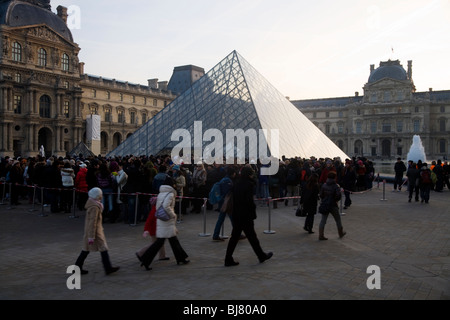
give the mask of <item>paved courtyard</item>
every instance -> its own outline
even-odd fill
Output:
[[[180,242],[189,255],[190,265],[176,266],[170,246],[166,242],[166,252],[172,258],[168,261],[154,261],[152,271],[145,271],[136,258],[134,253],[150,241],[142,237],[143,223],[131,227],[122,223],[104,224],[112,264],[122,267],[117,273],[108,276],[104,274],[99,253],[90,253],[84,266],[90,273],[81,278],[81,290],[68,290],[66,283],[68,278],[67,267],[74,263],[80,251],[84,224],[84,212],[77,212],[78,218],[71,218],[69,214],[51,214],[48,207],[44,208],[45,217],[40,216],[42,207],[25,204],[13,208],[6,204],[0,206],[0,300],[37,300],[76,300],[81,299],[112,300],[120,299],[143,300],[350,300],[386,299],[391,300],[450,300],[450,191],[446,189],[443,193],[432,192],[430,204],[407,203],[407,192],[392,192],[388,183],[384,200],[381,186],[370,191],[352,195],[353,204],[342,217],[347,236],[339,239],[334,221],[330,215],[325,231],[328,241],[318,241],[318,226],[320,215],[316,215],[314,227],[315,234],[309,235],[303,229],[304,218],[295,217],[295,207],[280,202],[277,209],[269,209],[258,203],[258,218],[255,222],[258,236],[264,250],[273,252],[274,256],[263,264],[259,263],[247,240],[240,240],[234,256],[241,265],[234,267],[223,267],[227,241],[215,242],[204,233],[212,233],[217,217],[216,211],[186,215],[178,225]],[[232,227],[227,217],[223,233],[228,236]],[[379,279],[380,289],[368,289],[368,284],[375,284]],[[379,273],[368,270],[369,266],[379,266]]]

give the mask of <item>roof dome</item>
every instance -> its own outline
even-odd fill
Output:
[[[382,79],[387,78],[404,81],[404,80],[408,80],[407,72],[400,64],[399,60],[393,61],[390,60],[386,62],[381,62],[379,67],[371,72],[368,82],[371,83],[378,81]]]
[[[57,15],[50,10],[50,1],[46,0],[21,0],[23,1],[15,0],[0,0],[0,24],[12,27],[18,27],[36,25],[45,24],[67,40],[73,42],[72,34],[66,23]]]

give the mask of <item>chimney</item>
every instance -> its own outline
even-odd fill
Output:
[[[374,71],[375,67],[376,66],[372,64],[371,66],[370,64],[370,73],[372,73]]]
[[[163,91],[167,91],[168,85],[168,81],[161,81],[159,82],[158,83],[158,88]]]
[[[412,60],[409,60],[408,63],[408,79],[411,80],[412,80]]]
[[[359,92],[357,90],[355,93],[355,97],[358,97],[359,96]]]
[[[84,62],[80,62],[79,65],[80,74],[82,75],[84,74],[84,70],[85,64]]]
[[[158,88],[158,79],[148,79],[148,84],[149,88],[156,89]]]
[[[67,11],[68,10],[67,8],[60,5],[60,6],[57,7],[57,13],[58,17],[60,17],[67,25],[67,20],[68,16]]]

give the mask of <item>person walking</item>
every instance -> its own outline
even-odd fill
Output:
[[[423,162],[419,175],[419,186],[420,192],[421,202],[429,203],[430,195],[430,193],[432,186],[431,170],[428,168],[427,163]]]
[[[176,196],[175,183],[171,177],[167,177],[163,184],[161,185],[157,199],[156,206],[156,211],[162,206],[171,219],[164,221],[157,218],[156,229],[156,240],[142,256],[142,264],[147,270],[151,270],[150,265],[157,254],[163,246],[167,238],[168,240],[178,265],[182,264],[183,265],[189,263],[188,256],[182,247],[177,237],[178,231],[176,227],[177,216],[174,211]]]
[[[231,237],[228,243],[225,259],[225,265],[226,267],[239,265],[239,262],[234,261],[233,254],[235,249],[241,237],[242,230],[244,232],[260,262],[260,264],[274,256],[272,252],[264,252],[257,237],[254,227],[254,220],[257,218],[256,213],[256,206],[253,195],[255,186],[253,178],[254,172],[250,167],[244,166],[241,171],[238,179],[233,186],[233,197],[232,230]]]
[[[318,181],[319,177],[317,174],[313,173],[308,179],[306,183],[302,189],[300,203],[302,206],[302,210],[306,213],[306,217],[304,226],[304,230],[310,234],[314,233],[312,230],[314,222],[314,217],[317,211],[318,197],[320,190]]]
[[[339,237],[341,238],[347,233],[343,231],[342,224],[337,203],[341,198],[341,193],[340,186],[336,182],[336,172],[329,172],[327,178],[326,183],[323,184],[320,192],[321,204],[319,208],[319,211],[322,215],[321,221],[319,227],[319,240],[329,240],[324,235],[324,231],[328,216],[331,213],[336,223],[338,231]]]
[[[394,190],[392,191],[401,191],[402,186],[403,182],[403,173],[407,171],[406,165],[404,163],[401,159],[400,157],[396,159],[398,160],[397,161],[394,166],[395,175],[394,182]],[[398,190],[397,188],[398,185]]]
[[[104,233],[102,222],[102,217],[103,207],[102,200],[103,194],[101,189],[97,187],[93,187],[88,193],[89,198],[85,206],[86,212],[83,242],[83,247],[81,252],[75,263],[80,269],[82,274],[86,274],[89,272],[83,269],[83,265],[88,255],[91,251],[100,251],[103,265],[106,275],[119,271],[120,267],[113,267],[110,261],[108,250],[109,250]]]
[[[226,196],[231,190],[233,186],[233,179],[235,178],[236,172],[233,166],[228,166],[226,169],[226,176],[219,182],[220,188],[221,199],[218,203],[219,216],[218,217],[213,234],[213,241],[225,241],[220,235],[220,231],[223,224],[225,220],[227,213],[221,210]],[[231,221],[231,215],[230,218]]]
[[[412,162],[407,171],[406,175],[408,179],[409,198],[408,202],[411,202],[412,196],[414,192],[415,194],[415,202],[419,201],[419,170],[416,163]]]
[[[143,237],[146,238],[151,237],[152,243],[144,247],[140,250],[135,253],[139,261],[142,263],[142,257],[144,254],[157,239],[156,232],[157,219],[155,215],[156,211],[156,207],[157,197],[152,197],[150,200],[150,206],[151,208],[145,224],[144,229]],[[159,260],[170,260],[166,256],[164,244],[159,251]]]
[[[355,171],[354,167],[349,159],[346,159],[345,163],[345,167],[343,168],[343,172],[341,176],[341,184],[344,189],[344,194],[345,198],[344,205],[344,209],[348,209],[350,207],[352,203],[350,195],[355,189],[355,188],[357,181],[357,175]]]

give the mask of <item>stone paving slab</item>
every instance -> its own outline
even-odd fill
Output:
[[[205,225],[203,214],[188,214],[178,226],[180,242],[189,256],[191,263],[183,266],[176,266],[170,246],[166,242],[166,252],[172,258],[168,261],[154,261],[152,271],[144,271],[135,257],[135,252],[147,244],[149,240],[142,238],[143,222],[134,227],[120,223],[104,225],[112,263],[122,268],[116,273],[108,276],[104,274],[99,253],[90,253],[84,266],[90,273],[81,278],[81,290],[68,290],[66,283],[68,278],[67,267],[74,263],[80,251],[84,225],[84,212],[78,212],[79,218],[69,218],[69,214],[52,214],[45,208],[46,217],[40,217],[41,207],[34,207],[39,211],[31,211],[32,205],[11,206],[0,205],[0,299],[5,300],[178,300],[209,301],[249,300],[450,300],[450,190],[439,193],[432,192],[430,204],[407,203],[407,193],[386,191],[384,202],[382,189],[375,188],[371,191],[352,195],[353,204],[341,218],[347,234],[343,239],[339,239],[334,221],[330,215],[325,230],[328,241],[319,241],[317,232],[320,216],[316,214],[314,226],[315,234],[309,235],[303,229],[304,218],[295,217],[295,207],[278,203],[278,209],[270,209],[270,226],[268,207],[258,204],[255,226],[263,250],[275,252],[273,258],[263,264],[259,263],[247,240],[240,241],[234,256],[241,265],[227,268],[223,266],[227,242],[213,242],[211,237],[198,236],[205,231],[212,234],[217,217],[216,211],[207,211]],[[372,265],[379,266],[381,289],[368,290],[367,281],[372,274],[367,272],[367,268]],[[227,235],[231,230],[230,220],[226,219],[224,229]],[[272,235],[264,232],[268,230],[275,231]]]

